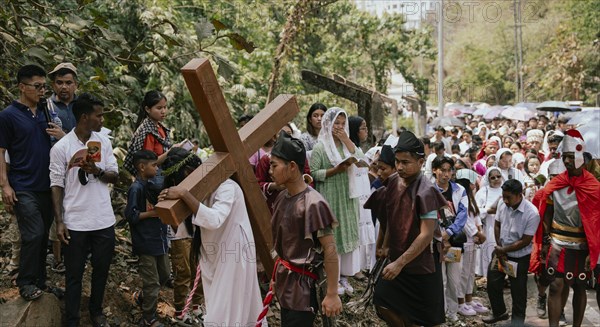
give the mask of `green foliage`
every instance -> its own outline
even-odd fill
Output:
[[[384,15],[380,18],[369,13],[360,11],[351,3],[347,1],[339,1],[324,8],[308,19],[300,32],[300,41],[295,46],[294,56],[300,61],[304,69],[308,69],[325,74],[336,73],[352,79],[363,85],[371,86],[379,92],[386,93],[392,70],[402,73],[408,80],[415,83],[417,92],[424,96],[427,92],[426,85],[421,78],[413,69],[412,62],[413,58],[420,56],[432,58],[435,54],[432,44],[429,30],[413,31],[406,31],[403,25],[405,21],[403,15]]]
[[[543,51],[532,66],[531,74],[538,83],[532,92],[536,98],[553,98],[563,100],[582,100],[589,105],[597,105],[595,101],[600,89],[600,65],[598,61],[598,54],[600,47],[598,40],[600,36],[600,22],[597,18],[598,0],[579,0],[577,1],[566,1],[556,5],[552,14],[560,15],[563,19],[559,23],[552,26],[553,36],[544,47]]]
[[[19,96],[14,77],[18,68],[26,63],[37,63],[49,71],[59,62],[72,62],[79,70],[79,92],[90,91],[103,98],[108,110],[105,125],[113,131],[115,145],[126,147],[131,137],[144,93],[158,88],[167,96],[170,110],[164,123],[172,129],[174,139],[199,138],[203,147],[210,144],[179,70],[193,57],[210,57],[234,118],[246,113],[255,113],[265,106],[273,58],[286,17],[296,1],[257,0],[250,4],[246,1],[142,0],[115,1],[105,0],[67,0],[61,1],[39,0],[35,1],[9,1],[0,8],[0,44],[3,60],[0,64],[0,98],[5,105]],[[386,16],[381,19],[357,10],[352,1],[314,0],[305,20],[299,23],[299,36],[282,68],[279,92],[295,94],[304,110],[317,100],[329,106],[340,105],[354,113],[355,107],[347,101],[305,85],[300,78],[300,69],[309,69],[329,75],[333,73],[344,75],[360,83],[385,92],[392,69],[398,70],[420,87],[424,94],[427,83],[412,72],[411,60],[416,55],[432,56],[431,41],[427,33],[406,32],[402,28],[403,19],[399,16]],[[295,118],[299,126],[304,128],[304,114]]]
[[[51,1],[25,2],[14,1],[0,10],[0,43],[6,59],[0,67],[1,93],[3,104],[18,96],[15,87],[4,87],[13,84],[14,77],[17,68],[26,63],[36,63],[49,70],[58,62],[68,61],[75,63],[79,73],[79,90],[94,92],[104,98],[109,110],[105,125],[114,130],[117,145],[125,146],[131,135],[143,95],[148,90],[159,89],[167,95],[171,111],[165,123],[173,129],[175,139],[202,136],[202,128],[179,70],[190,58],[209,55],[216,63],[220,74],[230,79],[234,69],[227,59],[233,47],[251,53],[255,46],[230,26],[215,18],[210,21],[206,17],[207,8],[186,6],[187,1],[163,2],[132,0],[124,2],[106,1],[62,1],[57,4]]]
[[[549,100],[582,100],[589,105],[595,105],[594,101],[600,89],[600,68],[597,57],[599,49],[598,40],[600,28],[600,22],[597,18],[598,0],[558,1],[522,1],[523,68],[525,93],[528,102],[538,102]],[[463,16],[463,21],[447,25],[445,67],[446,75],[445,85],[446,89],[445,96],[446,101],[458,102],[483,101],[494,104],[505,104],[514,102],[515,94],[514,32],[513,1],[493,2],[502,12],[497,21],[490,21],[476,6],[473,22],[467,21]]]

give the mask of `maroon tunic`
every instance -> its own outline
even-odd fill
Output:
[[[418,177],[408,186],[404,184],[404,180],[394,173],[386,180],[384,186],[374,192],[365,204],[365,208],[373,210],[377,213],[385,232],[389,234],[388,238],[389,256],[392,262],[403,254],[411,245],[420,233],[421,216],[429,212],[437,210],[447,205],[447,202],[434,185],[422,175]],[[427,274],[435,272],[434,256],[429,246],[425,250],[403,268],[403,273],[414,274]]]
[[[275,201],[272,222],[272,231],[274,242],[274,248],[280,258],[301,269],[305,269],[314,272],[314,266],[323,261],[323,253],[317,237],[317,231],[337,226],[337,221],[327,202],[319,192],[308,186],[305,191],[290,197],[287,190],[282,190]],[[282,307],[290,310],[303,311],[314,311],[310,304],[310,293],[316,282],[307,276],[292,272],[280,264],[276,270],[275,283],[275,293]]]

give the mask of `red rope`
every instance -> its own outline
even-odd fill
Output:
[[[293,265],[287,261],[282,259],[278,259],[279,263],[280,263],[289,270],[299,274],[307,276],[315,280],[319,279],[318,275],[306,270]]]
[[[257,320],[256,327],[261,327],[263,323],[268,312],[269,306],[272,301],[273,297],[273,293],[272,286],[274,284],[277,268],[280,263],[289,270],[296,273],[307,276],[315,280],[318,280],[318,275],[306,270],[297,267],[291,264],[287,261],[280,258],[278,258],[273,268],[272,277],[270,281],[269,289],[263,301],[263,308]]]
[[[189,310],[193,297],[195,293],[200,280],[201,272],[200,260],[198,260],[198,262],[194,284],[192,289],[188,295],[185,305],[182,311],[182,316],[186,316],[185,315]]]

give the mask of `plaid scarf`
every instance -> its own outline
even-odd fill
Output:
[[[136,170],[133,164],[133,155],[134,153],[143,149],[143,145],[147,135],[150,134],[154,136],[164,147],[166,152],[172,145],[169,136],[170,130],[160,123],[157,123],[164,129],[166,137],[163,139],[159,134],[157,125],[150,120],[149,118],[145,118],[137,129],[133,136],[132,140],[128,149],[128,152],[124,160],[124,168],[133,175],[136,175]]]

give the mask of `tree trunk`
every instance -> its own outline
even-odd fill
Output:
[[[287,18],[287,21],[281,34],[281,38],[273,60],[273,65],[269,81],[268,98],[268,103],[275,99],[282,62],[288,51],[290,45],[295,39],[297,35],[299,25],[303,20],[310,7],[310,5],[313,0],[298,0]]]

